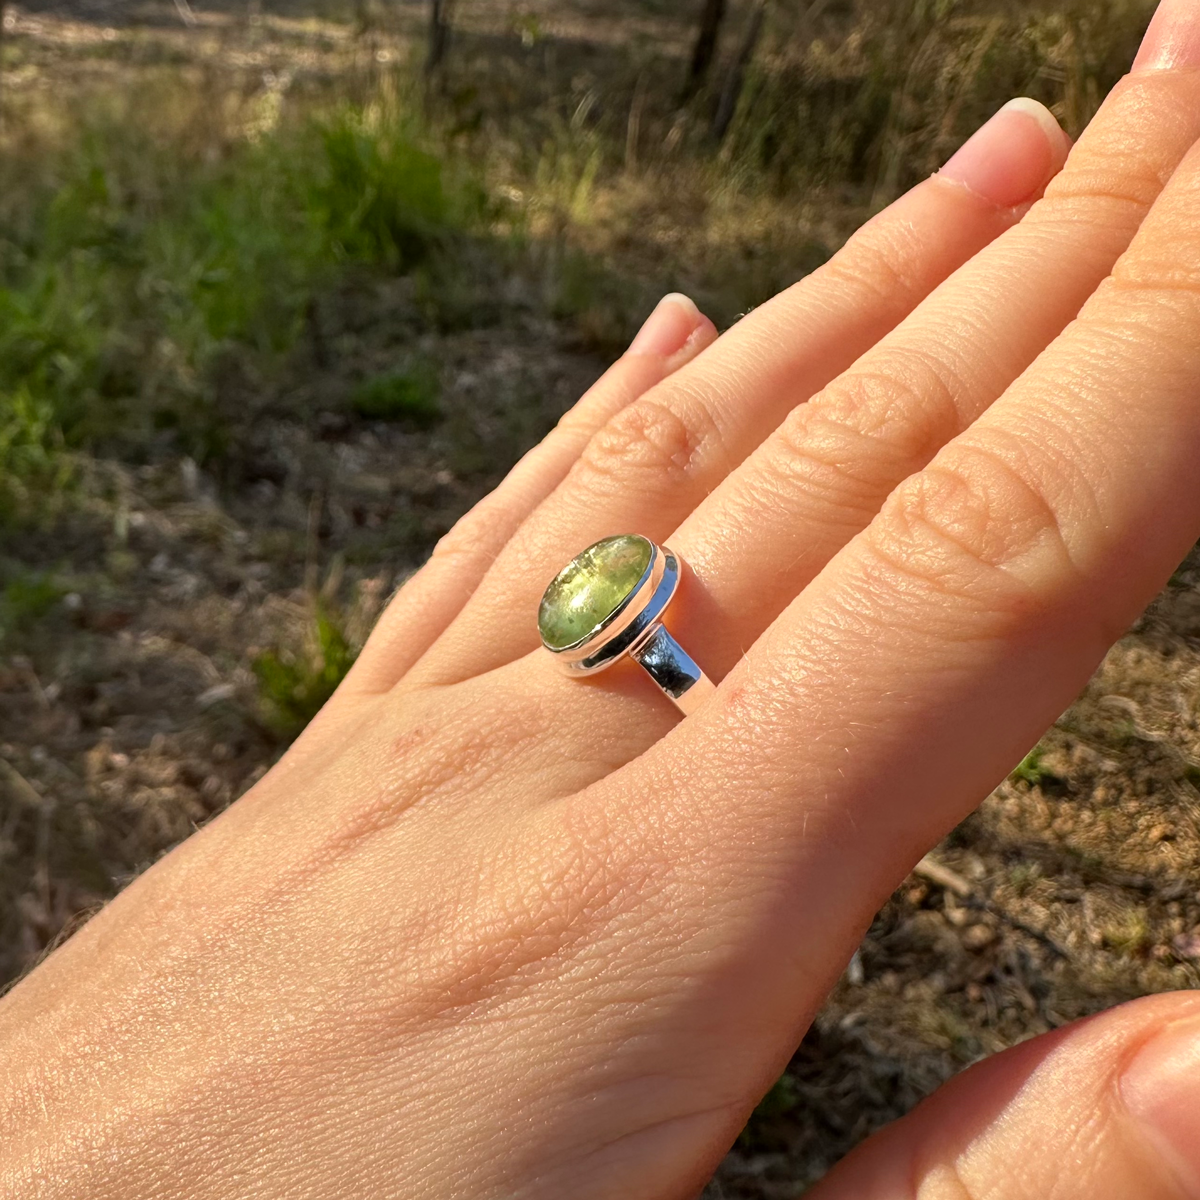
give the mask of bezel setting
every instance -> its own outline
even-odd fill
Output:
[[[678,558],[666,547],[660,547],[649,539],[645,539],[651,547],[650,561],[638,582],[616,609],[584,637],[567,647],[555,648],[542,639],[543,646],[552,653],[561,667],[572,675],[590,675],[603,670],[627,653],[635,652],[654,632],[680,584],[680,566]]]

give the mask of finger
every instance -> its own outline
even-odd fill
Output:
[[[1177,994],[1135,1002],[1029,1042],[986,1061],[957,1077],[905,1118],[863,1144],[809,1194],[810,1200],[963,1200],[964,1196],[999,1200],[1200,1200],[1200,995]]]
[[[1200,146],[1185,158],[1114,272],[1077,319],[985,415],[893,493],[869,528],[854,538],[758,641],[706,705],[636,760],[564,806],[571,822],[603,821],[610,842],[639,861],[671,864],[671,892],[660,928],[636,927],[639,955],[669,955],[676,970],[717,973],[727,1007],[723,1029],[758,1031],[693,1049],[722,1058],[710,1082],[728,1090],[732,1070],[750,1087],[770,1076],[770,1052],[794,1043],[798,1013],[811,1013],[878,906],[924,852],[984,798],[1083,686],[1108,648],[1159,590],[1200,533],[1200,496],[1195,465],[1200,454],[1200,274]]]
[[[999,114],[978,136],[976,146],[944,174],[926,181],[861,229],[829,263],[740,322],[704,358],[633,403],[594,437],[562,486],[525,522],[484,580],[475,599],[430,663],[430,678],[463,677],[516,657],[537,643],[531,614],[548,579],[579,549],[607,533],[634,531],[664,537],[792,408],[821,388],[892,328],[940,282],[1020,217],[1021,205],[1038,194],[1066,157],[1067,141],[1044,109],[1032,117],[1027,103]]]
[[[717,330],[686,295],[670,294],[659,303],[626,352],[579,401],[540,444],[527,453],[496,490],[479,503],[439,541],[429,562],[407,582],[381,617],[362,656],[346,682],[348,691],[379,692],[392,686],[452,621],[520,523],[561,482],[594,432],[635,399],[695,357],[717,338]]]
[[[793,412],[755,454],[688,518],[670,543],[690,563],[701,583],[672,614],[671,628],[684,646],[704,647],[703,667],[719,678],[851,537],[869,524],[892,489],[928,463],[940,446],[970,425],[1062,330],[1111,270],[1180,159],[1200,134],[1200,78],[1194,72],[1136,73],[1117,89],[1074,150],[1066,167],[1022,223],[967,264],[894,332],[807,405]]]

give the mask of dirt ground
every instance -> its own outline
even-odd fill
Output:
[[[38,619],[10,632],[0,647],[0,875],[0,983],[15,978],[132,877],[261,777],[287,741],[266,715],[252,663],[264,647],[304,648],[318,596],[341,607],[351,636],[360,639],[392,589],[417,566],[433,542],[582,391],[605,363],[571,328],[549,317],[520,277],[495,280],[505,297],[505,319],[451,332],[429,328],[408,281],[351,277],[318,304],[281,377],[263,385],[232,357],[218,382],[230,409],[248,413],[219,470],[203,471],[188,457],[140,465],[89,459],[86,506],[56,526],[52,544],[37,530],[4,546],[6,557],[52,570],[61,587]],[[925,861],[880,914],[828,1004],[706,1194],[711,1199],[796,1197],[845,1151],[977,1058],[1134,996],[1200,984],[1200,556],[1192,556],[1026,763]],[[68,44],[156,28],[182,35],[174,3],[32,0],[16,9],[10,34],[32,41],[43,66],[70,62]],[[442,364],[445,421],[430,431],[345,419],[336,401],[367,364],[382,368],[413,345]],[[280,39],[328,29],[333,54],[345,34],[337,7],[262,4],[257,10]],[[619,36],[616,8],[566,4],[541,6],[575,38]],[[648,30],[670,23],[667,5],[638,8]],[[221,5],[195,6],[203,22],[222,18]],[[415,1],[400,6],[415,29],[422,9]]]

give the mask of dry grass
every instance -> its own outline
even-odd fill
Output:
[[[88,911],[242,791],[268,767],[401,577],[592,379],[661,290],[685,287],[725,323],[826,257],[863,218],[933,167],[988,113],[1016,92],[1040,96],[1077,132],[1132,54],[1148,3],[779,3],[726,140],[710,139],[713,90],[679,105],[688,28],[667,0],[466,4],[446,77],[426,96],[412,65],[421,5],[264,3],[254,9],[200,5],[197,28],[182,28],[170,2],[44,1],[19,8],[4,51],[0,287],[9,321],[0,334],[0,460],[7,465],[0,598],[0,981],[18,976]],[[976,1057],[1139,993],[1200,985],[1200,725],[1200,564],[1189,562],[1040,747],[890,902],[787,1072],[722,1168],[712,1197],[794,1197],[841,1152]],[[363,222],[354,198],[411,174],[414,152],[432,154],[446,203],[397,225]],[[334,168],[320,131],[352,131],[372,167]],[[36,369],[11,367],[33,345],[47,347]]]

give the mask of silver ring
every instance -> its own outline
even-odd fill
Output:
[[[662,624],[662,617],[675,594],[681,577],[682,561],[670,549],[639,535],[621,535],[602,539],[572,559],[548,586],[539,605],[538,623],[543,645],[569,674],[583,676],[602,671],[626,654],[641,665],[664,693],[686,714],[693,713],[716,688]]]

